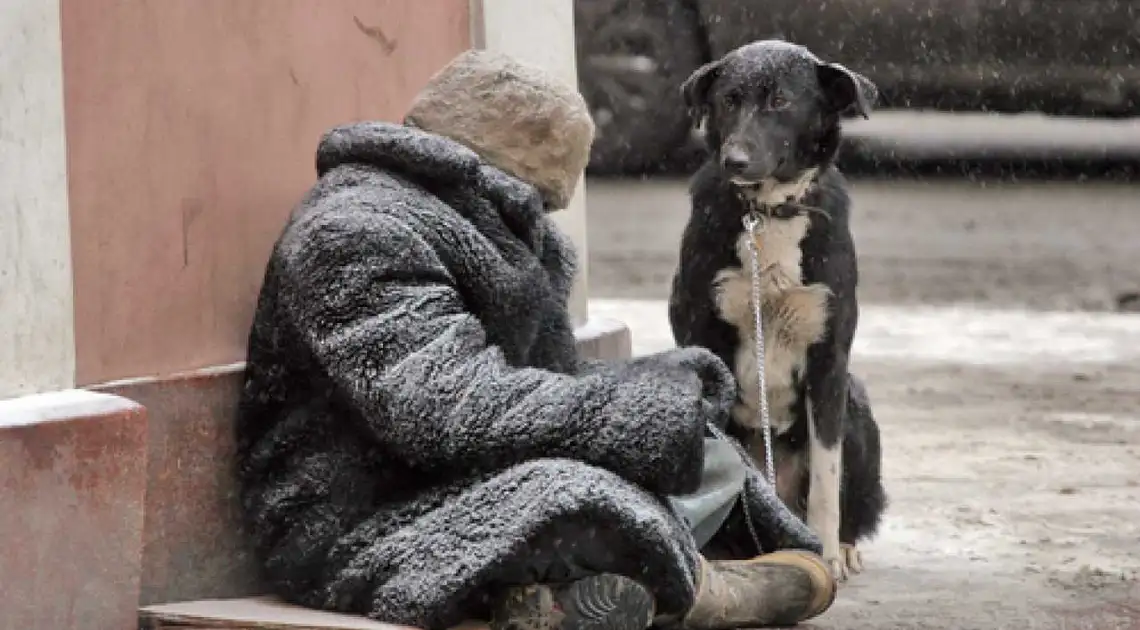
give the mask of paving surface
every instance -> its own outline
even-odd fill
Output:
[[[863,548],[867,570],[847,584],[834,608],[810,626],[837,630],[1034,628],[1064,630],[1140,630],[1140,315],[1100,312],[1115,306],[1114,295],[1140,287],[1140,204],[1132,187],[1095,185],[873,182],[855,184],[856,234],[861,257],[863,314],[852,368],[867,380],[883,433],[885,481],[893,502],[879,538]],[[589,181],[591,314],[621,318],[632,325],[636,352],[647,352],[671,346],[664,301],[687,208],[683,182],[607,182]]]
[[[860,258],[860,299],[865,303],[945,304],[964,303],[1051,310],[1112,308],[1117,293],[1140,291],[1140,184],[1014,183],[900,180],[854,182],[855,211],[852,221]],[[610,181],[593,179],[588,187],[590,287],[592,297],[664,298],[676,263],[679,238],[689,213],[685,181]]]

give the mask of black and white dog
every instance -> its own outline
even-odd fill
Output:
[[[765,367],[779,495],[821,537],[825,557],[840,580],[863,569],[855,543],[874,535],[887,502],[881,480],[879,431],[863,386],[848,373],[848,360],[858,319],[856,254],[849,226],[850,204],[844,179],[832,164],[840,143],[840,118],[850,112],[867,117],[878,91],[868,79],[840,65],[822,61],[804,47],[775,39],[748,44],[696,70],[681,88],[695,123],[704,125],[710,156],[691,182],[692,213],[682,238],[679,267],[673,280],[668,316],[678,346],[706,346],[733,368],[740,388],[732,430],[760,463],[765,457],[760,425],[750,237],[758,252]],[[752,233],[743,228],[746,215],[759,221]]]

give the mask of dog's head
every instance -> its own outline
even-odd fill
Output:
[[[779,40],[764,40],[743,46],[698,69],[686,80],[681,89],[694,124],[704,124],[706,141],[727,178],[740,186],[796,182],[832,160],[839,146],[839,122],[841,117],[851,113],[867,117],[878,95],[877,87],[868,79],[836,63],[825,63],[805,47]]]

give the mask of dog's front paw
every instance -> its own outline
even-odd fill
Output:
[[[773,304],[772,321],[783,329],[784,334],[796,344],[807,346],[818,342],[826,333],[830,292],[827,286],[820,283],[803,286],[797,286],[786,289]]]
[[[860,550],[853,544],[841,543],[841,552],[848,571],[849,575],[855,575],[861,573],[864,569]]]
[[[845,582],[851,577],[862,572],[863,568],[861,554],[855,545],[843,543],[833,547],[829,545],[825,545],[823,557],[835,578],[840,582]]]
[[[833,553],[824,552],[823,558],[830,570],[833,577],[840,583],[846,582],[849,576],[848,568],[842,551],[838,551]]]
[[[751,286],[750,277],[740,268],[727,268],[718,272],[714,279],[714,298],[716,307],[721,319],[739,328],[751,329],[752,316],[751,311]]]

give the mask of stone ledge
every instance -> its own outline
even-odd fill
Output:
[[[137,401],[147,408],[149,417],[146,509],[142,553],[142,578],[139,604],[211,598],[251,596],[266,592],[244,532],[233,466],[235,459],[234,421],[243,378],[243,364],[233,364],[162,378],[142,378],[99,385],[94,388]]]
[[[119,397],[79,390],[67,390],[0,401],[0,540],[4,540],[4,551],[0,556],[0,609],[4,628],[42,628],[63,629],[132,627],[136,622],[140,580],[146,461],[146,410],[140,405]]]
[[[575,330],[575,335],[579,354],[583,359],[602,360],[609,360],[626,359],[632,357],[632,339],[631,332],[628,326],[618,319],[603,317],[590,317],[587,322]]]

